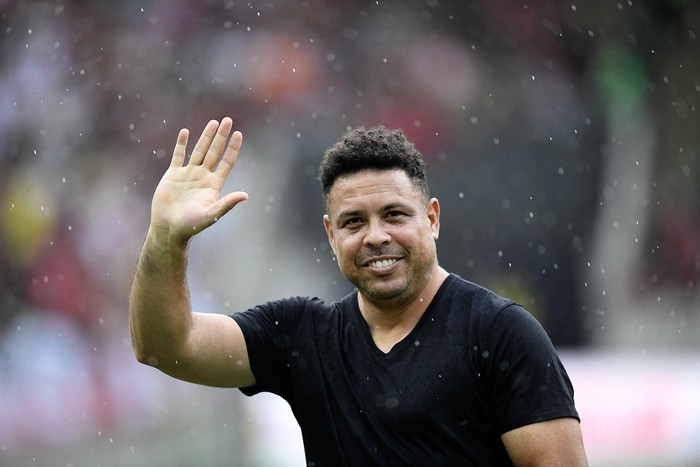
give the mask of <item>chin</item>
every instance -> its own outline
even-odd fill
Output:
[[[397,287],[374,287],[370,286],[368,287],[358,288],[363,294],[374,301],[390,301],[398,299],[404,295],[408,288],[407,283]]]

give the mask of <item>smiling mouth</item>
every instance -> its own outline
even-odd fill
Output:
[[[397,259],[385,259],[383,260],[372,261],[368,263],[369,268],[370,267],[377,268],[381,268],[390,266],[398,261]]]

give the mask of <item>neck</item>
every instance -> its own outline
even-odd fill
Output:
[[[389,303],[381,302],[374,302],[365,297],[362,293],[358,294],[358,300],[361,313],[368,325],[373,338],[380,349],[387,351],[397,342],[410,333],[422,316],[449,273],[438,266],[432,274],[425,287],[414,297],[410,297],[400,302]]]

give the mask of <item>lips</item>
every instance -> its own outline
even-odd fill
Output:
[[[357,258],[356,263],[357,267],[382,268],[386,268],[391,266],[402,259],[406,256],[406,252],[398,248],[394,247],[385,246],[380,248],[368,248],[363,250]]]

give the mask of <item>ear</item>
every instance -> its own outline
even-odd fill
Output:
[[[334,234],[330,218],[328,214],[323,215],[323,222],[328,238],[329,243],[335,255],[334,237]]]
[[[440,216],[440,207],[439,202],[436,198],[432,198],[429,202],[427,208],[427,215],[430,226],[433,238],[437,240],[439,236],[440,222],[439,218]]]

